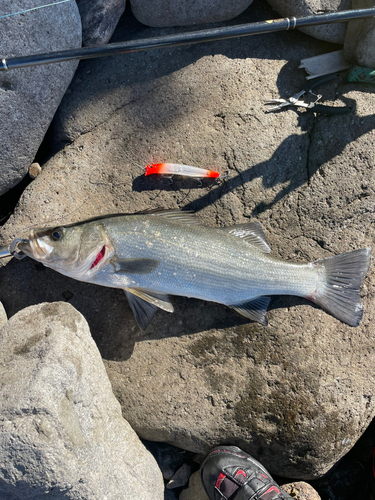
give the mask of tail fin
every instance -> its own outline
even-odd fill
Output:
[[[313,297],[308,297],[314,302],[337,318],[351,326],[358,326],[362,318],[363,312],[363,306],[360,296],[360,288],[369,268],[371,256],[371,248],[364,248],[324,259],[316,260],[312,265],[324,268],[325,278],[324,287]]]

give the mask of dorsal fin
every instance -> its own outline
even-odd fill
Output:
[[[121,213],[102,215],[80,221],[78,222],[65,225],[60,225],[65,228],[79,226],[88,223],[107,219],[112,218],[124,216],[143,215],[149,215],[163,217],[183,223],[200,225],[202,223],[196,217],[194,211],[184,211],[177,209],[168,209],[159,208],[155,209],[148,209],[141,211],[133,213]]]
[[[250,223],[246,223],[236,225],[226,228],[221,229],[236,237],[243,239],[248,243],[256,247],[264,253],[270,253],[271,249],[267,241],[262,228],[261,224],[258,222],[254,222]]]
[[[197,225],[201,225],[201,223],[193,211],[184,211],[177,209],[157,209],[152,211],[148,212],[150,215],[155,216],[161,217],[181,223],[192,224]]]

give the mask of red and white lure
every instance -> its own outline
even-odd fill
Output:
[[[162,175],[170,178],[174,175],[182,176],[200,179],[201,178],[220,178],[221,176],[220,172],[213,171],[191,166],[178,164],[166,163],[160,163],[156,164],[151,164],[146,166],[145,176],[156,174]]]

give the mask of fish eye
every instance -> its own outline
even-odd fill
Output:
[[[51,230],[51,238],[56,241],[60,240],[62,238],[63,234],[62,229],[58,228]]]

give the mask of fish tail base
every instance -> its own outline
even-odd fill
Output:
[[[313,263],[325,276],[324,284],[320,292],[309,297],[307,297],[337,318],[351,326],[358,326],[362,318],[363,312],[363,306],[360,295],[360,289],[363,281],[368,271],[371,257],[371,248],[365,248],[341,254],[336,256],[318,260]]]

